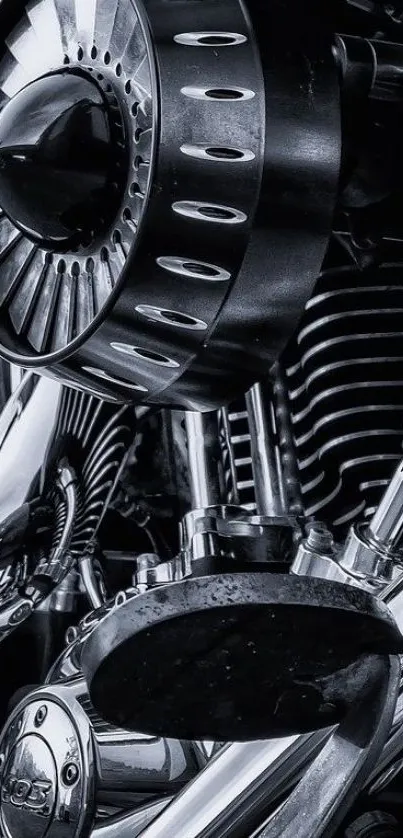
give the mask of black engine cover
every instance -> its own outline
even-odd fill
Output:
[[[86,128],[87,153],[74,153],[75,166],[68,170],[69,156],[50,140],[62,126],[59,107],[34,112],[47,157],[37,171],[45,192],[55,183],[71,181],[71,208],[77,207],[77,230],[58,244],[38,240],[37,231],[47,226],[37,218],[35,237],[16,217],[0,216],[0,354],[27,367],[48,367],[50,373],[80,387],[94,387],[102,396],[203,409],[222,404],[266,372],[294,330],[325,256],[337,194],[341,143],[339,86],[330,33],[321,28],[308,3],[248,0],[207,0],[189,3],[184,0],[99,0],[81,17],[74,2],[55,0],[55,16],[48,22],[40,1],[34,9],[22,2],[19,29],[7,18],[8,3],[0,11],[1,31],[7,35],[0,67],[0,101],[5,115],[23,89],[43,76],[51,91],[56,74],[83,76],[80,116]],[[6,171],[0,183],[7,182],[7,206],[22,205],[8,191],[19,190],[38,155],[23,129],[34,114],[21,112],[21,144],[18,140],[18,123],[13,133],[12,165],[0,114],[0,156]],[[99,175],[99,224],[91,221],[96,194],[88,194],[88,147]],[[102,161],[116,160],[116,167],[95,164],[99,146],[95,124],[95,100],[109,131],[103,131]],[[43,46],[42,61],[30,61],[28,46],[33,35]],[[66,199],[60,203],[65,216],[55,219],[56,230],[66,227]],[[69,119],[65,141],[78,132]],[[93,90],[85,115],[85,91]]]

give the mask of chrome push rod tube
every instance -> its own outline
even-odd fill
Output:
[[[188,450],[189,474],[191,505],[193,509],[199,509],[211,507],[220,504],[222,499],[220,486],[219,469],[220,458],[218,426],[218,417],[216,412],[203,414],[198,412],[187,412],[185,416],[185,421]]]
[[[275,436],[273,406],[269,398],[265,395],[261,384],[257,383],[246,393],[246,400],[249,430],[251,439],[251,451],[257,510],[259,515],[270,517],[282,517],[288,514],[288,506],[282,473],[279,450],[276,444]]]
[[[387,550],[394,553],[398,547],[403,533],[403,461],[395,472],[389,485],[369,525],[369,534],[376,543],[380,543]]]

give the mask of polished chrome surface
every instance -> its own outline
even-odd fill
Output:
[[[83,838],[89,834],[94,813],[95,767],[96,758],[92,733],[85,714],[78,704],[71,701],[71,687],[59,688],[59,693],[49,690],[37,691],[16,707],[1,735],[0,747],[3,758],[1,773],[1,797],[0,822],[5,834],[10,838],[21,838],[22,834],[34,838],[63,835],[67,838]]]
[[[403,466],[401,462],[394,474],[388,487],[368,524],[356,524],[351,528],[339,560],[341,565],[352,574],[360,574],[384,586],[403,571],[403,557],[401,541],[403,530]]]
[[[32,499],[33,486],[40,480],[46,458],[57,428],[62,387],[58,383],[46,378],[40,378],[29,372],[24,377],[0,415],[0,515],[2,521],[26,502]]]
[[[272,403],[266,398],[261,384],[256,384],[246,393],[246,400],[251,443],[252,467],[255,487],[257,510],[259,515],[271,517],[283,517],[289,512],[285,491],[279,447],[276,439],[275,420]]]
[[[94,828],[91,833],[91,838],[135,838],[140,835],[147,826],[168,806],[172,799],[168,796],[140,808],[129,815],[121,815],[108,819]]]
[[[188,743],[148,736],[114,728],[100,729],[96,715],[86,697],[86,685],[81,678],[70,682],[36,689],[16,707],[0,737],[1,769],[1,796],[0,819],[6,836],[19,838],[23,835],[36,836],[40,825],[52,835],[70,835],[85,838],[95,823],[96,803],[118,792],[128,795],[136,793],[146,799],[148,795],[172,795],[194,777],[198,769],[192,745]],[[134,821],[143,827],[161,811],[161,805],[155,806],[149,811],[134,814]],[[63,823],[68,823],[68,832],[63,832]]]
[[[194,412],[186,412],[185,417],[186,434],[188,453],[190,489],[192,509],[200,509],[220,504],[222,496],[220,482],[220,453],[218,437],[218,421],[216,412],[205,414]]]
[[[393,722],[388,739],[378,760],[371,774],[365,782],[365,789],[370,796],[383,790],[401,770],[403,761],[403,700],[402,683],[395,710]]]
[[[91,544],[78,558],[78,563],[79,573],[90,604],[93,609],[97,609],[101,607],[105,601],[106,597],[104,589],[101,580],[95,571],[94,564],[94,550]]]
[[[223,505],[191,510],[185,515],[181,523],[181,547],[183,555],[188,562],[210,557],[229,556],[238,557],[237,549],[241,549],[244,559],[250,561],[269,562],[278,551],[277,538],[281,543],[281,534],[285,533],[297,536],[299,532],[297,522],[288,516],[271,518],[252,514],[242,507],[231,505]],[[283,553],[277,556],[279,560],[284,560],[286,552],[286,544],[284,543]]]
[[[262,821],[264,811],[268,812],[288,789],[291,775],[298,774],[326,740],[328,733],[321,732],[301,737],[291,737],[256,743],[227,745],[211,760],[201,772],[143,833],[141,838],[166,838],[172,834],[177,838],[225,838],[238,838],[247,834]],[[129,824],[130,815],[126,818]]]
[[[6,33],[6,49],[0,64],[0,101],[3,106],[0,133],[5,120],[12,126],[4,140],[12,150],[2,168],[8,190],[2,189],[4,213],[0,217],[2,288],[0,304],[9,311],[16,337],[23,341],[25,355],[60,353],[87,333],[114,295],[147,204],[152,167],[154,138],[153,71],[147,26],[141,10],[130,0],[89,0],[83,3],[72,0],[32,0],[21,9],[21,20],[13,31]],[[100,179],[100,134],[114,166],[106,162]],[[66,90],[73,85],[82,89],[81,100],[74,94],[74,108]],[[86,181],[90,200],[80,221],[79,214],[84,208],[82,189]],[[58,138],[71,132],[68,155]],[[87,145],[77,142],[78,117],[82,123],[79,134],[86,133]],[[67,237],[60,226],[61,218],[73,225]],[[106,119],[104,130],[100,133],[101,111]],[[100,189],[102,180],[107,190],[107,200]],[[52,253],[45,248],[51,238]]]
[[[83,562],[83,580],[92,604],[101,604],[102,588],[94,572],[92,557],[87,551],[96,534],[115,488],[117,479],[133,437],[135,417],[129,409],[111,407],[91,397],[68,389],[48,379],[27,374],[14,392],[0,417],[0,478],[0,530],[4,559],[9,553],[8,565],[2,568],[1,595],[0,640],[4,638],[31,615],[34,609],[48,601],[48,607],[59,610],[72,607],[76,582],[74,578],[74,563],[79,557]],[[35,505],[38,499],[54,511],[52,539],[34,554],[30,547],[29,525],[35,530]],[[23,563],[26,554],[31,565],[29,570]],[[75,469],[69,464],[70,456],[75,464]],[[61,584],[61,591],[54,591]]]
[[[141,591],[147,590],[150,587],[165,585],[180,581],[191,573],[191,567],[185,555],[179,553],[177,556],[169,560],[165,561],[155,554],[141,554],[135,558],[134,582],[137,588]]]
[[[34,572],[29,574],[17,591],[3,591],[0,603],[0,641],[3,640],[28,618],[32,613],[52,592],[57,585],[64,580],[73,567],[74,559],[69,550],[74,528],[77,509],[77,499],[76,480],[74,472],[67,464],[59,466],[55,489],[61,494],[61,501],[65,509],[65,519],[58,543],[46,556],[42,557],[36,565]]]
[[[58,689],[68,686],[70,690],[70,704],[78,703],[85,713],[93,735],[97,756],[97,783],[98,795],[116,791],[137,791],[147,793],[172,793],[183,787],[198,771],[198,762],[192,744],[175,740],[128,731],[114,726],[102,719],[91,704],[86,683],[81,672],[81,655],[84,642],[99,623],[112,611],[121,608],[129,598],[137,596],[140,590],[134,588],[118,593],[115,597],[84,617],[78,626],[68,631],[68,646],[48,673],[46,687],[58,695]]]
[[[31,81],[4,105],[0,113],[0,191],[2,208],[14,225],[34,244],[56,250],[74,249],[102,230],[104,213],[100,208],[104,204],[109,224],[116,213],[118,196],[111,200],[113,193],[112,184],[120,175],[115,145],[118,114],[112,113],[95,78],[65,68],[63,72],[51,73]],[[58,324],[58,335],[62,338],[62,331],[69,328],[68,321]],[[85,146],[80,142],[84,131],[87,137]],[[66,301],[67,315],[70,304],[69,294]]]
[[[219,424],[221,432],[223,465],[227,498],[230,503],[237,504],[250,511],[256,513],[256,497],[252,466],[251,440],[245,399],[241,399],[236,405],[222,408],[219,412]]]
[[[93,630],[112,610],[120,608],[129,599],[139,595],[139,589],[135,587],[119,592],[111,599],[106,601],[98,608],[85,615],[76,626],[72,626],[67,632],[66,641],[66,647],[48,672],[46,683],[55,685],[82,677],[81,662],[81,655],[84,642]]]
[[[370,534],[374,541],[380,545],[387,552],[393,555],[399,552],[400,543],[403,533],[403,464],[401,464],[395,472],[389,485],[369,525]]]

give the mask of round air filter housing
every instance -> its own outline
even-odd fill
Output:
[[[340,162],[339,87],[330,38],[295,0],[286,3],[232,0],[87,0],[42,0],[14,3],[4,1],[0,11],[1,30],[5,35],[0,64],[0,354],[24,367],[47,367],[52,375],[116,398],[205,409],[224,402],[265,372],[294,330],[326,252],[336,196]]]

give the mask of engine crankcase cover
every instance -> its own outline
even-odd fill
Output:
[[[0,353],[25,367],[47,367],[52,375],[124,401],[142,401],[204,409],[223,403],[266,371],[293,332],[320,269],[327,246],[336,197],[340,162],[340,116],[338,80],[329,35],[320,29],[314,14],[295,0],[267,4],[257,0],[210,0],[190,3],[183,0],[95,0],[79,3],[74,0],[38,0],[36,4],[3,0],[0,10],[1,31],[5,34],[0,61]]]
[[[1,734],[0,745],[1,800],[0,811],[1,832],[8,838],[44,838],[45,834],[49,838],[82,838],[89,834],[94,812],[95,776],[95,754],[90,726],[83,710],[78,706],[69,709],[68,702],[61,700],[49,690],[38,691],[30,695],[17,706]]]

